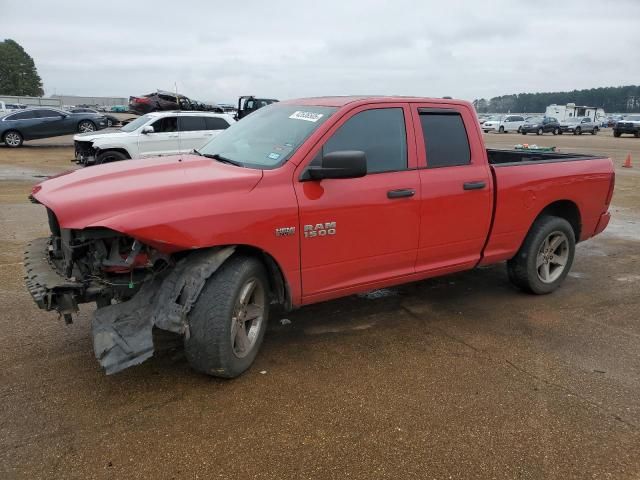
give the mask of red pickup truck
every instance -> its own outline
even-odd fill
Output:
[[[91,323],[95,354],[108,374],[143,361],[153,354],[152,329],[158,328],[183,335],[187,358],[196,370],[216,376],[235,377],[250,367],[263,340],[271,303],[293,308],[338,297],[505,261],[510,280],[523,290],[537,294],[550,293],[560,285],[571,267],[576,244],[603,231],[609,222],[608,208],[614,188],[614,171],[611,159],[586,155],[487,150],[472,106],[468,102],[446,99],[391,97],[329,97],[286,101],[267,106],[242,120],[192,154],[114,163],[64,174],[35,186],[30,199],[47,207],[51,236],[31,242],[25,255],[26,285],[40,308],[59,312],[69,323],[79,303],[94,302],[98,305]]]

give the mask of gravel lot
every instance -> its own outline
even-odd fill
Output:
[[[45,209],[26,200],[30,185],[47,175],[72,167],[70,137],[28,143],[15,151],[0,146],[0,299],[2,306],[0,345],[0,478],[226,478],[326,478],[639,479],[640,471],[640,138],[613,138],[607,130],[596,136],[484,135],[489,146],[503,148],[524,142],[559,146],[561,150],[611,155],[619,167],[629,152],[637,164],[634,169],[618,168],[612,225],[604,234],[578,246],[573,270],[562,288],[551,296],[531,297],[512,288],[501,265],[308,307],[285,315],[275,313],[255,367],[236,381],[220,381],[191,372],[180,350],[167,342],[161,353],[140,366],[107,378],[99,369],[89,339],[89,307],[71,327],[36,308],[22,284],[22,250],[27,240],[47,233]]]

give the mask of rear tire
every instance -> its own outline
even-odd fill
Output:
[[[10,148],[17,148],[22,146],[24,140],[22,135],[18,131],[12,130],[4,133],[2,139],[5,145]]]
[[[621,133],[619,131],[613,130],[613,133],[614,137],[620,137],[621,135]]]
[[[525,131],[521,131],[522,136],[523,135],[527,135],[527,132]]]
[[[544,132],[543,128],[539,128],[536,133],[536,135],[542,135]]]
[[[237,377],[249,368],[255,359],[264,337],[269,314],[269,284],[263,264],[255,258],[242,256],[234,256],[227,261],[208,279],[189,316],[189,332],[184,341],[186,356],[192,368],[202,373],[218,377],[229,378]]]
[[[575,131],[575,134],[578,135],[582,135],[582,132],[581,127],[577,127]]]
[[[98,165],[98,164],[109,163],[117,161],[126,160],[130,158],[127,155],[121,152],[112,150],[111,151],[107,150],[107,151],[100,153],[96,158],[95,164]]]
[[[554,128],[552,132],[554,136],[555,135],[558,135],[560,131],[560,129],[558,128]]]
[[[499,131],[499,133],[505,133],[505,131],[504,126],[500,126]]]
[[[591,133],[592,135],[596,135],[597,134],[599,130],[598,127],[594,127]]]
[[[575,252],[575,235],[571,224],[563,218],[552,216],[542,216],[535,221],[517,254],[507,262],[507,268],[509,279],[515,286],[527,292],[535,294],[548,294],[557,289],[564,280],[571,267]]]

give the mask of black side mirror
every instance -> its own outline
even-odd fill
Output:
[[[338,179],[343,178],[357,178],[366,176],[367,172],[366,154],[362,151],[351,151],[345,150],[343,151],[337,151],[329,153],[323,156],[321,162],[321,166],[310,166],[300,180]]]

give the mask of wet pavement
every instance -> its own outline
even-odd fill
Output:
[[[550,296],[529,296],[509,285],[503,264],[311,306],[290,313],[274,312],[263,348],[253,368],[235,381],[222,381],[195,374],[171,339],[161,338],[162,351],[144,364],[111,377],[104,376],[94,359],[89,334],[89,308],[84,308],[76,323],[67,327],[53,315],[37,310],[22,283],[21,251],[27,240],[47,232],[44,209],[25,200],[31,180],[12,177],[0,181],[0,299],[2,306],[0,345],[0,478],[274,478],[396,478],[640,479],[640,177],[640,140],[608,137],[531,137],[527,139],[564,146],[565,150],[609,151],[619,166],[629,150],[639,164],[634,170],[618,169],[613,223],[605,233],[578,246],[573,271],[559,290]],[[0,147],[0,171],[49,172],[69,168],[72,148],[26,148],[18,153]],[[489,145],[503,147],[524,141],[520,135],[486,135]]]

